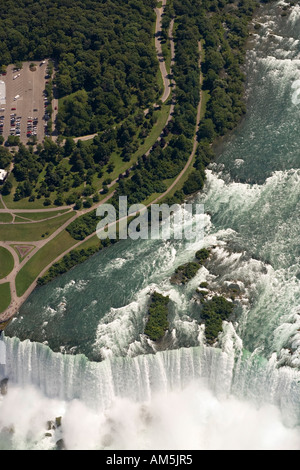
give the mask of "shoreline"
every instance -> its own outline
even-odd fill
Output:
[[[218,136],[213,143],[212,148],[216,156],[215,162],[217,163],[221,153],[225,145],[226,145],[235,137],[235,133],[243,126],[248,114],[248,107],[246,113],[242,116],[240,121],[236,127],[227,133],[223,136]],[[251,22],[255,22],[255,19],[258,15],[262,8],[267,8],[268,5],[259,4],[253,16],[251,21],[248,25],[249,32],[245,47],[245,60],[246,60],[248,52],[252,49],[252,45],[250,45],[250,41],[252,40],[253,30],[250,31],[251,27]],[[243,100],[247,108],[248,105],[248,100],[246,96],[247,84],[248,79],[246,72],[246,64],[244,63],[241,67],[241,69],[245,75],[245,79]]]
[[[12,300],[12,305],[4,312],[0,316],[0,328],[10,320],[14,316],[36,287],[38,279],[49,270],[50,267],[57,262],[63,259],[64,256],[80,246],[95,236],[97,232],[94,232],[81,240],[77,244],[75,239],[71,247],[70,247],[53,260],[50,265],[47,265],[39,274],[35,280],[21,297],[16,298],[15,282],[14,284]],[[183,169],[175,179],[168,187],[166,191],[159,196],[146,206],[147,207],[165,198],[180,181],[191,166],[199,143],[197,136],[200,120],[202,97],[202,84],[203,76],[200,68],[200,99],[197,112],[196,123],[196,130],[193,139],[193,149]],[[68,221],[67,227],[81,215],[89,213],[93,211],[96,207],[92,207],[91,209],[85,211],[81,211],[76,214],[72,220]],[[217,137],[215,141],[218,144],[223,139],[228,139],[237,128],[236,126],[233,130],[221,137]],[[63,229],[60,228],[51,239],[49,237],[42,245],[44,246],[53,240],[57,234],[62,232]],[[100,204],[102,204],[111,198],[114,194],[114,191],[110,194],[108,194]],[[27,258],[26,263],[34,255],[38,252],[41,247],[40,244],[39,249],[33,251]],[[192,197],[200,191],[186,195],[185,199]],[[162,12],[163,7],[160,8],[155,10],[157,15]],[[199,56],[201,56],[201,49],[198,42],[199,52]],[[23,266],[19,266],[18,273]],[[158,20],[156,23],[156,28],[158,28]],[[166,0],[164,0],[163,6],[166,4]],[[158,49],[156,53],[160,53]],[[253,21],[254,16],[253,14],[252,21]],[[98,202],[97,207],[100,206]]]
[[[18,297],[16,290],[16,279],[17,275],[30,259],[42,248],[52,241],[58,234],[63,232],[65,228],[82,215],[93,211],[100,205],[98,203],[86,211],[82,210],[75,213],[73,218],[63,225],[49,237],[45,241],[37,242],[32,242],[36,246],[25,259],[19,263],[15,263],[14,268],[7,278],[9,279],[11,298],[11,302],[8,308],[0,314],[0,331],[4,330],[12,319],[18,312],[21,307],[37,286],[38,279],[46,273],[52,266],[66,255],[83,244],[96,235],[96,231],[77,243],[75,239],[73,245],[53,260],[40,272],[28,289],[24,292],[22,296]],[[169,78],[164,58],[161,59],[162,55],[162,49],[158,34],[160,32],[162,23],[162,16],[168,0],[163,0],[161,7],[155,9],[156,16],[155,31],[155,47],[159,64],[159,69],[163,79],[164,89],[161,99],[162,103],[166,102],[170,96],[174,91],[175,82]],[[172,21],[170,26],[169,35],[170,33],[171,64],[174,65],[175,56],[174,58],[175,50],[173,34],[174,21]],[[32,213],[48,211],[56,211],[62,209],[59,207],[55,208],[35,210],[19,209],[14,212]],[[19,242],[14,241],[3,243],[3,246],[15,255],[16,253],[10,246]],[[174,110],[174,102],[172,102],[165,126],[166,127],[172,118]],[[1,196],[2,204],[4,208],[0,209],[0,213],[10,213],[14,211],[7,208]],[[101,200],[100,204],[104,204],[114,195],[114,191]],[[118,181],[116,180],[110,183],[109,187],[112,187]],[[145,153],[149,155],[152,147]],[[0,280],[0,284],[4,284],[4,280]],[[68,206],[64,208],[71,209],[73,208]]]

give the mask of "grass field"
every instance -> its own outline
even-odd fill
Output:
[[[34,245],[26,245],[30,247],[32,248],[27,252],[26,253],[24,256],[21,256],[21,255],[18,249],[17,250],[18,244],[14,245],[10,245],[16,252],[18,255],[20,263],[34,248]]]
[[[0,284],[0,313],[4,312],[9,306],[11,301],[10,283],[4,283],[4,284]]]
[[[210,94],[208,90],[203,90],[202,93],[201,113],[200,114],[201,119],[203,119],[205,115],[206,111],[207,102],[208,102],[210,98]]]
[[[38,223],[28,223],[14,225],[10,224],[9,225],[1,224],[0,227],[0,240],[5,241],[31,242],[40,240],[49,236],[65,222],[75,215],[74,211],[61,216]]]
[[[0,213],[0,223],[11,223],[13,220],[13,218],[11,214],[7,213]]]
[[[6,249],[2,247],[0,247],[0,279],[4,278],[13,270],[14,266],[14,260],[12,254]]]
[[[16,289],[18,297],[22,296],[44,269],[60,255],[77,243],[65,230],[38,251],[20,271],[17,275],[16,280]]]
[[[29,202],[29,198],[25,198],[18,201],[14,201],[14,196],[17,185],[18,184],[12,173],[8,176],[8,181],[12,182],[13,188],[12,193],[6,196],[3,196],[3,200],[7,207],[7,208],[15,210],[20,209],[45,209],[44,203],[45,199],[44,197],[37,199],[36,198],[34,202]],[[48,208],[55,207],[50,205]]]
[[[27,219],[33,221],[38,221],[53,218],[64,214],[69,209],[64,209],[66,210],[60,210],[48,212],[25,213],[21,213],[15,212],[15,215],[20,218],[21,218],[24,223],[25,220],[23,219]],[[1,218],[1,213],[0,216]]]
[[[139,146],[139,148],[133,157],[133,162],[137,161],[137,158],[140,157],[150,149],[157,140],[161,134],[166,124],[170,111],[170,104],[171,100],[168,100],[167,103],[163,104],[160,109],[158,113],[158,118],[156,123],[145,140],[143,144]]]

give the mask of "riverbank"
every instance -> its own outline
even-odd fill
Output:
[[[21,226],[22,232],[20,235],[20,240],[15,240],[12,234],[12,240],[5,242],[4,246],[8,248],[13,254],[15,258],[15,263],[6,285],[10,287],[10,303],[7,309],[7,301],[0,313],[0,329],[6,327],[8,322],[18,311],[21,306],[33,291],[37,284],[38,277],[43,275],[50,267],[74,248],[78,248],[81,244],[72,239],[65,230],[70,223],[79,217],[94,210],[99,205],[96,204],[89,209],[74,212],[74,215],[68,214],[69,223],[64,223],[49,236],[49,232],[46,227],[45,240],[31,241],[33,235],[28,235],[28,240],[24,240],[23,234],[25,225]],[[163,94],[161,100],[163,104],[168,100],[174,83],[170,80],[169,75],[166,69],[165,62],[162,58],[162,50],[159,38],[159,34],[161,29],[162,17],[167,0],[163,0],[162,5],[155,9],[156,16],[155,33],[155,45],[159,66],[163,84]],[[33,248],[24,259],[18,260],[15,251],[10,247],[18,245],[18,242],[25,242]],[[109,183],[107,195],[103,195],[100,204],[106,203],[114,194],[113,188],[117,183],[120,177]],[[16,210],[8,209],[1,197],[3,207],[0,211],[4,212],[6,217],[11,216],[14,225],[16,218],[15,214]],[[165,117],[165,127],[171,121],[174,108],[174,104],[171,104]],[[172,61],[172,65],[174,62],[174,41],[172,37],[172,24],[170,30],[170,42]],[[26,209],[26,214],[30,213],[32,217],[36,216],[36,212],[41,212],[41,210],[37,211]],[[159,142],[161,138],[161,129],[158,134],[155,138]],[[145,152],[148,154],[153,144],[151,141],[151,147]],[[32,232],[32,225],[29,225],[29,232]],[[154,127],[162,126],[160,122]],[[34,220],[30,220],[30,224],[34,223]],[[14,226],[9,227],[14,231]],[[23,212],[19,208],[18,213]],[[92,252],[96,249],[92,247]],[[47,209],[43,211],[46,214]],[[45,257],[45,249],[47,253]],[[47,210],[53,211],[54,209]]]
[[[154,193],[142,201],[140,199],[136,200],[132,198],[133,192],[142,189],[137,185],[136,190],[129,179],[128,185],[122,183],[122,190],[118,190],[111,200],[117,202],[117,196],[122,195],[127,195],[130,202],[133,203],[138,202],[147,205],[162,202],[176,202],[181,203],[190,195],[202,188],[205,180],[205,168],[212,160],[214,155],[211,151],[211,145],[218,138],[217,134],[228,134],[224,130],[215,128],[218,124],[213,122],[215,107],[221,105],[218,101],[220,97],[220,92],[219,83],[216,89],[214,83],[218,81],[210,79],[212,89],[208,90],[208,80],[201,72],[199,87],[201,91],[200,95],[201,97],[197,107],[196,128],[196,133],[193,129],[193,148],[186,161],[180,173],[174,179],[161,181],[167,186],[166,191],[160,194]],[[228,98],[234,100],[239,103],[236,109],[236,119],[238,123],[244,113],[245,109],[239,102],[243,98],[244,89],[243,85],[244,79],[244,75],[239,72],[239,68],[233,67],[230,75],[228,73],[228,82],[232,89],[232,81],[236,81],[234,92],[229,92]],[[146,184],[148,176],[149,172],[149,163],[156,166],[155,157],[155,153],[160,157],[160,163],[164,155],[163,150],[156,149],[147,155],[147,160],[139,162],[137,170],[142,177],[144,186]],[[71,225],[71,235],[79,239],[81,237],[86,239],[94,237],[93,230],[87,228],[82,236],[79,234],[85,224],[92,227],[97,223],[93,215],[94,220],[83,219]],[[206,45],[204,40],[201,52],[200,46],[201,42],[197,43],[199,48],[198,52],[205,57],[205,61],[202,65],[202,69],[206,70],[209,76],[210,71],[215,65],[216,59],[211,47]],[[244,32],[240,39],[244,46],[248,35]],[[243,52],[239,51],[239,55],[238,62],[244,57],[245,49],[244,47]],[[177,117],[180,107],[180,103],[177,103]],[[232,109],[223,112],[225,120],[226,112],[231,113]],[[245,14],[249,21],[249,13]],[[222,66],[219,73],[223,73]],[[180,124],[177,121],[175,128]],[[200,137],[200,144],[198,147],[198,141]],[[198,71],[201,65],[198,64]],[[201,127],[200,123],[202,117]]]
[[[177,35],[176,39],[180,57],[188,50],[190,55],[186,56],[190,63],[189,68],[177,61],[175,77],[180,84],[184,80],[190,80],[190,86],[185,91],[179,86],[180,98],[176,97],[176,104],[174,108],[174,120],[172,124],[173,137],[168,139],[164,148],[158,145],[137,165],[135,171],[140,172],[145,184],[145,178],[152,180],[157,171],[157,164],[162,162],[161,157],[166,158],[171,150],[178,153],[178,161],[177,166],[181,171],[173,178],[166,178],[166,172],[161,175],[160,187],[165,184],[166,190],[157,195],[151,189],[144,202],[148,208],[152,204],[160,202],[181,202],[189,195],[202,188],[205,180],[205,168],[212,158],[210,146],[218,134],[225,133],[227,118],[235,110],[231,106],[223,109],[223,116],[220,122],[215,119],[220,105],[228,99],[233,99],[237,102],[234,119],[238,121],[244,109],[236,97],[241,96],[243,76],[239,70],[238,62],[242,54],[238,48],[238,59],[234,57],[235,48],[232,48],[230,59],[233,63],[230,73],[227,73],[227,87],[235,80],[235,90],[223,95],[220,86],[216,86],[218,76],[212,78],[210,70],[220,64],[219,59],[223,60],[221,52],[217,58],[212,51],[215,49],[203,42],[203,46],[205,50],[205,61],[201,68],[204,73],[204,81],[200,68],[199,58],[201,54],[200,42],[196,38],[194,28],[191,26],[191,40],[186,44],[180,41],[180,19],[177,18]],[[16,288],[12,285],[13,310],[0,316],[0,320],[4,321],[13,316],[35,287],[39,276],[43,276],[52,264],[87,242],[95,239],[95,230],[85,232],[85,236],[79,241],[68,236],[76,232],[76,226],[82,223],[82,214],[92,214],[93,207],[89,210],[79,211],[69,222],[53,234],[52,238],[44,242],[40,242],[14,274],[18,274],[22,287]],[[110,190],[100,203],[116,200],[119,195],[127,195],[132,199],[136,191],[142,189],[139,182],[136,189],[132,185],[133,178],[123,180],[124,184],[115,193],[112,188],[117,181],[110,183]],[[53,242],[55,258],[50,263],[50,258],[44,256],[42,251],[38,252],[42,247],[48,250]],[[206,104],[206,111],[204,115],[202,96],[209,91],[210,98]],[[192,111],[184,104],[186,99],[190,100],[190,105],[197,102],[197,108]],[[63,235],[67,242],[67,246],[63,244],[57,248],[57,239]],[[185,147],[184,152],[180,155],[178,151],[179,143]],[[218,70],[219,74],[223,73],[225,64],[223,64]],[[242,37],[237,36],[244,43],[246,39],[245,31]],[[221,41],[221,37],[215,32],[215,41]],[[165,89],[170,86],[170,81],[165,81]],[[33,260],[35,260],[35,269],[31,271]],[[221,22],[221,15],[217,14],[216,18]],[[200,14],[195,7],[194,15]],[[70,231],[67,236],[63,229]],[[161,56],[161,50],[157,49],[157,53]],[[205,38],[205,33],[202,29],[201,34]],[[176,161],[172,156],[172,165]],[[195,97],[195,90],[200,92]],[[31,262],[30,272],[27,270]],[[142,202],[138,197],[137,202]],[[43,261],[39,259],[42,255]],[[151,169],[149,173],[149,164]],[[248,12],[245,17],[249,16]]]
[[[10,380],[8,395],[2,402],[2,428],[15,429],[9,444],[15,448],[53,448],[57,440],[55,432],[45,438],[45,422],[61,415],[66,448],[129,449],[169,448],[250,449],[299,449],[300,397],[299,356],[299,202],[300,198],[299,139],[299,105],[291,105],[291,83],[299,72],[299,6],[280,29],[275,9],[264,18],[264,26],[247,61],[251,107],[246,124],[224,150],[230,169],[241,155],[253,164],[249,171],[266,172],[277,166],[277,170],[260,185],[251,185],[230,180],[225,172],[208,170],[205,190],[194,198],[194,204],[203,203],[206,210],[204,246],[212,248],[213,257],[190,282],[180,286],[170,284],[169,279],[177,267],[192,260],[196,247],[190,253],[188,240],[173,241],[153,240],[121,241],[43,288],[36,290],[7,329],[4,339],[8,358],[6,372]],[[225,320],[217,344],[211,347],[204,341],[204,325],[199,323],[201,291],[197,303],[194,299],[197,286],[207,286],[210,295],[232,288],[231,281],[245,291],[244,300],[236,317]],[[144,336],[150,294],[155,291],[170,298],[170,339],[162,352]],[[38,414],[41,424],[33,436],[32,422]],[[275,44],[267,33],[271,28],[278,35]],[[6,434],[2,434],[1,443],[5,445]]]

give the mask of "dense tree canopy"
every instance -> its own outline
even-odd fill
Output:
[[[156,79],[157,65],[155,50],[153,46],[153,32],[155,0],[145,0],[141,2],[137,0],[124,1],[112,0],[58,0],[54,2],[50,0],[23,0],[17,1],[7,0],[0,13],[0,39],[1,43],[0,58],[0,66],[27,60],[41,60],[47,57],[52,58],[57,66],[56,85],[60,97],[71,96],[64,103],[58,117],[58,128],[61,133],[74,136],[103,130],[108,123],[119,122],[135,111],[137,106],[145,107],[155,101],[159,90]]]
[[[201,67],[204,78],[203,91],[209,95],[204,117],[201,122],[198,137],[199,144],[193,170],[184,184],[182,190],[178,190],[167,202],[182,202],[185,196],[202,189],[205,181],[205,168],[215,157],[210,145],[216,137],[223,135],[237,125],[245,111],[244,94],[244,75],[241,70],[245,55],[245,46],[248,35],[247,25],[252,17],[254,10],[259,4],[259,0],[242,0],[238,2],[231,0],[168,0],[163,22],[163,37],[166,38],[171,18],[175,16],[175,45],[176,53],[174,70],[176,103],[173,118],[165,132],[166,141],[162,140],[161,145],[157,144],[153,147],[150,155],[141,157],[128,178],[122,178],[112,201],[118,209],[118,196],[127,195],[129,204],[141,203],[154,193],[163,193],[167,188],[166,181],[176,177],[184,167],[190,155],[192,146],[192,138],[195,132],[197,108],[200,94],[199,69],[199,41],[202,41],[203,57]],[[120,144],[126,147],[130,134],[127,128],[117,135]],[[71,226],[71,233],[82,233],[82,223],[76,220]],[[91,227],[92,219],[90,215],[87,226]],[[105,156],[106,146],[100,152]]]
[[[99,178],[113,171],[117,157],[128,162],[155,123],[157,116],[150,103],[154,103],[159,91],[156,76],[158,68],[153,39],[155,16],[153,9],[157,3],[153,0],[138,1],[92,0],[85,2],[74,0],[40,1],[20,0],[17,7],[12,0],[8,0],[1,13],[0,36],[1,40],[0,65],[23,60],[41,59],[47,56],[52,58],[57,67],[56,84],[62,99],[57,119],[58,132],[68,137],[63,145],[46,138],[43,146],[38,145],[36,151],[21,144],[15,155],[13,172],[18,185],[15,200],[25,197],[44,198],[58,205],[75,204],[77,208],[88,207],[99,198]],[[117,205],[119,195],[127,195],[130,204],[143,202],[154,193],[164,193],[169,181],[180,173],[189,158],[196,126],[196,116],[200,93],[198,43],[202,43],[203,54],[201,67],[204,79],[203,92],[207,93],[207,104],[198,134],[199,143],[193,170],[171,202],[181,202],[184,197],[202,188],[205,180],[205,168],[214,157],[211,147],[213,140],[234,128],[245,111],[243,98],[245,78],[241,70],[245,55],[245,45],[248,34],[248,24],[260,0],[168,0],[163,22],[162,38],[166,38],[171,18],[175,17],[175,39],[176,57],[173,73],[176,84],[175,91],[176,104],[173,118],[164,132],[161,142],[154,145],[150,154],[142,156],[133,169],[120,177],[114,201]],[[76,238],[89,234],[94,226],[94,216],[76,222],[71,229]],[[99,132],[90,144],[75,143],[71,136]],[[103,192],[107,192],[110,179],[103,177]],[[7,153],[0,156],[4,166],[8,166]],[[142,109],[146,106],[150,108],[146,117]]]

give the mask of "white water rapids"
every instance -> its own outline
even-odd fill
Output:
[[[112,247],[33,295],[24,311],[12,326],[22,336],[36,335],[37,341],[21,341],[13,335],[0,341],[0,377],[9,377],[8,393],[0,398],[0,449],[53,449],[62,437],[67,449],[300,449],[300,325],[299,218],[300,214],[299,109],[292,102],[292,83],[300,77],[299,26],[299,4],[289,10],[287,17],[278,16],[279,3],[260,19],[263,28],[253,35],[254,46],[248,53],[248,112],[244,123],[227,145],[217,165],[208,170],[205,191],[195,199],[204,204],[206,212],[204,246],[213,247],[213,260],[209,270],[203,267],[191,282],[182,288],[170,284],[169,279],[177,266],[192,259],[193,251],[187,252],[184,243],[135,242]],[[232,281],[242,287],[244,296],[237,321],[224,323],[217,347],[207,347],[204,340],[204,327],[198,320],[193,294],[203,280],[219,290]],[[169,350],[160,351],[142,334],[147,312],[147,299],[151,288],[170,296],[172,309]],[[62,416],[62,426],[47,432],[46,422]],[[82,351],[105,360],[97,362],[77,352]],[[59,352],[54,352],[46,343],[52,340]],[[203,246],[194,246],[194,252]]]

